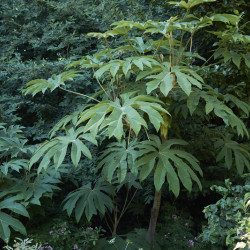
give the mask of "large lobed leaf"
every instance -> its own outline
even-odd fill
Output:
[[[7,243],[8,243],[10,236],[10,227],[14,229],[16,231],[26,235],[26,230],[23,224],[17,219],[10,215],[5,212],[2,211],[3,209],[8,210],[19,215],[29,217],[29,215],[26,209],[22,204],[17,201],[21,200],[17,197],[9,197],[0,202],[0,238],[6,242]]]
[[[113,206],[112,199],[107,195],[114,195],[114,189],[108,182],[102,182],[98,181],[92,188],[91,182],[74,191],[67,196],[64,201],[65,205],[64,205],[63,209],[66,210],[69,216],[72,214],[73,208],[75,211],[75,216],[78,223],[84,212],[88,221],[95,215],[99,212],[100,214],[104,215],[107,209],[111,211]]]
[[[138,143],[136,139],[127,144],[125,140],[124,140],[120,142],[118,142],[110,143],[100,157],[101,160],[98,165],[96,171],[101,168],[102,168],[102,174],[110,183],[116,173],[119,183],[123,182],[127,176],[128,172],[128,168],[136,177],[138,173],[137,168],[134,168],[135,162],[138,156],[139,156],[139,152],[137,148]]]
[[[154,170],[154,184],[157,191],[159,191],[165,182],[166,178],[169,185],[170,190],[172,190],[176,197],[179,195],[180,189],[180,181],[188,191],[192,191],[192,182],[195,181],[198,185],[200,189],[202,188],[199,179],[196,174],[193,170],[198,171],[200,175],[202,175],[202,171],[198,164],[198,160],[193,156],[185,151],[178,149],[172,149],[171,147],[174,145],[184,145],[188,144],[185,141],[176,139],[171,139],[165,142],[166,143],[161,143],[160,138],[156,136],[150,136],[151,140],[141,142],[141,144],[139,147],[141,156],[136,162],[136,167],[139,168],[140,175],[139,177],[141,181],[147,178],[150,173]]]
[[[96,145],[97,145],[97,141],[93,137],[92,135],[87,133],[83,133],[83,127],[81,127],[76,130],[72,128],[66,129],[66,136],[60,136],[53,139],[49,141],[45,141],[37,150],[31,158],[29,166],[30,167],[36,163],[41,157],[42,159],[38,168],[38,173],[43,169],[47,169],[53,158],[54,165],[56,169],[62,164],[65,158],[69,145],[71,145],[71,159],[74,165],[77,166],[80,160],[82,154],[91,159],[92,157],[91,153],[87,147],[82,141],[88,141]]]
[[[81,74],[80,74],[76,71],[70,70],[72,71],[67,71],[62,73],[58,75],[54,75],[50,78],[48,80],[42,79],[36,79],[29,82],[26,85],[27,88],[23,90],[24,95],[31,94],[32,92],[32,96],[34,96],[38,93],[40,92],[45,93],[46,89],[50,89],[51,92],[57,88],[58,87],[65,85],[65,81],[71,80],[76,77],[81,76]]]
[[[167,96],[169,93],[174,87],[177,82],[178,84],[183,91],[189,96],[191,92],[191,89],[192,85],[193,85],[201,89],[202,87],[201,83],[203,83],[203,79],[196,73],[190,69],[189,69],[185,67],[181,67],[175,66],[170,70],[170,63],[163,63],[164,66],[161,66],[161,70],[159,74],[157,75],[151,75],[146,77],[146,79],[154,79],[149,82],[147,82],[147,94],[151,93],[154,89],[160,88],[160,90],[164,96]]]
[[[163,125],[164,123],[161,113],[165,113],[170,114],[161,106],[162,102],[158,99],[150,96],[140,95],[130,98],[136,93],[130,92],[121,95],[121,99],[118,98],[114,101],[103,101],[82,113],[77,124],[78,125],[86,121],[88,121],[84,129],[84,133],[89,131],[95,136],[101,129],[107,128],[109,137],[114,136],[120,141],[124,133],[123,129],[126,126],[133,130],[137,136],[142,127],[148,129],[147,123],[140,111],[145,112],[148,116],[150,121],[158,132],[162,123]]]
[[[231,140],[232,136],[228,134],[227,135],[222,137],[223,138],[216,138],[215,147],[219,152],[216,158],[217,163],[223,159],[224,159],[225,165],[230,169],[234,163],[236,167],[238,173],[241,175],[243,174],[245,166],[246,166],[248,173],[250,170],[250,155],[249,150],[250,149],[247,145],[236,143],[238,142]]]
[[[193,90],[187,100],[187,105],[191,114],[192,115],[196,109],[199,104],[202,98],[205,102],[205,109],[206,115],[210,114],[213,110],[214,115],[221,118],[225,124],[232,127],[232,128],[236,128],[238,135],[245,136],[243,135],[249,136],[248,130],[243,122],[233,111],[229,106],[225,104],[227,102],[236,107],[243,112],[245,117],[249,117],[250,106],[246,103],[240,100],[236,97],[232,95],[228,94],[224,95],[218,92],[218,89],[214,89],[206,84],[205,89],[207,90],[202,91],[198,89],[193,89]]]

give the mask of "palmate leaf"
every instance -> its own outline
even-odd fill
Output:
[[[11,190],[12,192],[16,191],[23,200],[28,203],[35,204],[40,206],[41,204],[40,199],[43,197],[47,197],[51,198],[55,190],[60,190],[60,188],[56,186],[61,181],[57,178],[53,177],[46,173],[42,173],[44,174],[39,174],[35,179],[31,181],[23,180],[19,181]]]
[[[20,199],[20,197],[18,196],[13,196],[15,197],[10,197],[6,198],[2,201],[0,203],[0,210],[5,209],[7,209],[17,214],[27,217],[29,217],[29,215],[26,209],[22,204],[18,202]]]
[[[138,172],[136,167],[134,169],[135,161],[139,155],[139,153],[137,149],[136,151],[137,144],[138,144],[136,140],[131,141],[128,145],[124,140],[120,142],[110,143],[100,157],[100,161],[96,169],[97,172],[99,170],[98,169],[102,168],[102,175],[107,181],[111,182],[115,174],[118,178],[118,182],[120,183],[124,181],[127,175],[129,169],[136,177]]]
[[[224,100],[227,102],[229,102],[236,106],[236,107],[244,112],[247,117],[249,116],[250,109],[250,105],[247,103],[240,100],[236,97],[230,94],[226,94],[225,96],[224,94]]]
[[[162,71],[160,74],[147,76],[146,79],[154,79],[152,80],[146,84],[147,86],[147,92],[148,94],[159,87],[160,87],[160,90],[164,96],[167,96],[174,86],[173,82],[177,82],[181,89],[189,96],[191,92],[191,89],[192,85],[193,85],[201,89],[202,87],[201,83],[203,83],[203,79],[196,73],[190,69],[182,67],[174,66],[170,72],[170,63],[164,63],[162,64],[166,67],[162,67]]]
[[[198,171],[200,175],[202,175],[202,171],[198,164],[198,160],[190,154],[182,150],[178,149],[172,149],[171,147],[174,145],[184,145],[188,144],[183,140],[171,139],[162,144],[158,136],[151,136],[149,141],[143,141],[139,147],[139,151],[141,156],[136,162],[136,167],[139,168],[140,175],[139,177],[141,181],[148,177],[154,168],[154,184],[157,191],[159,191],[164,183],[166,178],[169,185],[170,190],[172,190],[176,197],[179,195],[180,189],[180,181],[188,191],[192,191],[192,181],[195,181],[198,185],[200,189],[202,188],[199,179],[193,170]]]
[[[0,211],[0,238],[7,243],[9,242],[10,236],[10,227],[14,229],[14,230],[23,234],[26,235],[26,230],[23,224],[17,219],[4,212]]]
[[[38,149],[31,158],[29,166],[30,167],[36,163],[41,157],[42,159],[38,168],[38,173],[43,169],[47,169],[53,158],[54,165],[56,169],[62,164],[66,155],[68,147],[71,143],[71,159],[74,165],[77,166],[80,160],[82,154],[91,159],[92,158],[91,153],[87,147],[82,141],[88,141],[96,145],[97,145],[97,142],[92,135],[87,133],[85,135],[83,132],[83,127],[81,127],[76,130],[72,129],[74,128],[65,129],[66,133],[66,136],[60,136],[53,139],[49,141],[45,141]]]
[[[9,171],[14,171],[12,170],[19,172],[20,169],[26,169],[27,171],[28,167],[28,160],[24,159],[15,159],[11,160],[12,161],[2,163],[2,165],[0,167],[0,171],[5,175],[7,175]]]
[[[101,129],[107,128],[108,132],[109,138],[113,136],[117,138],[120,141],[124,133],[124,126],[129,126],[134,131],[137,136],[140,131],[142,126],[147,129],[148,128],[147,123],[143,117],[138,111],[142,111],[148,115],[150,121],[158,132],[160,125],[164,123],[162,116],[160,112],[170,114],[159,104],[163,103],[158,99],[150,96],[144,95],[139,95],[131,98],[136,92],[130,92],[121,95],[120,99],[118,98],[114,101],[103,101],[92,107],[81,114],[77,125],[88,120],[87,124],[84,128],[84,133],[89,131],[95,136]]]
[[[133,46],[135,50],[141,54],[148,53],[146,52],[152,51],[152,47],[151,42],[153,42],[153,40],[149,41],[148,40],[145,44],[142,37],[136,37],[133,39],[129,39],[129,41],[133,42]]]
[[[17,126],[10,126],[9,128],[5,128],[1,131],[0,132],[0,157],[5,156],[11,155],[11,159],[19,156],[25,154],[30,151],[30,147],[27,147],[26,144],[28,140],[23,137],[20,133],[22,132],[21,127]]]
[[[218,89],[214,89],[208,85],[204,85],[206,90],[202,91],[198,89],[194,89],[190,95],[187,100],[187,106],[191,114],[191,116],[199,104],[200,100],[202,99],[206,102],[205,109],[206,114],[210,114],[213,111],[215,115],[223,120],[225,124],[232,127],[232,128],[236,128],[238,135],[244,136],[245,135],[249,136],[248,131],[245,125],[241,119],[237,116],[235,114],[231,108],[224,103],[230,103],[230,106],[235,106],[244,113],[244,117],[249,117],[250,106],[246,103],[240,100],[236,97],[230,94],[224,95],[218,92]]]
[[[124,27],[132,29],[132,28],[136,28],[141,30],[145,30],[146,26],[147,28],[147,23],[142,23],[131,21],[121,20],[123,21],[118,21],[111,24],[111,26],[115,26],[114,29],[117,30],[118,28],[122,28]],[[119,33],[118,31],[117,33]]]
[[[133,186],[136,189],[142,189],[142,186],[141,186],[139,181],[136,175],[130,172],[128,173],[127,173],[126,177],[121,183],[117,180],[116,182],[116,180],[114,181],[113,179],[112,184],[113,185],[119,184],[116,187],[116,192],[117,192],[125,185],[128,190],[130,190]]]
[[[73,209],[75,210],[75,216],[78,223],[84,212],[89,222],[93,215],[97,215],[97,213],[104,215],[107,209],[111,211],[113,206],[112,199],[108,195],[115,195],[114,188],[110,184],[106,182],[102,182],[98,181],[92,188],[91,182],[74,191],[69,194],[62,203],[65,203],[63,209],[66,210],[69,217],[72,213]]]
[[[27,83],[26,85],[26,89],[23,90],[23,92],[26,96],[26,94],[31,94],[32,92],[32,96],[34,96],[38,93],[40,92],[45,93],[46,89],[50,89],[51,92],[60,86],[65,85],[65,81],[71,80],[76,77],[81,76],[77,71],[71,70],[62,73],[58,75],[54,75],[50,78],[47,80],[43,79],[39,79],[33,80]]]
[[[226,105],[223,101],[219,100],[219,98],[221,99],[223,98],[226,102],[230,101],[232,102],[241,109],[248,115],[249,111],[249,106],[236,98],[232,97],[229,96],[231,95],[226,95],[225,97],[221,94],[216,89],[212,89],[209,85],[205,87],[209,90],[207,91],[202,91],[201,94],[201,98],[205,100],[206,104],[205,109],[207,115],[213,111],[215,115],[219,117],[223,120],[225,124],[231,126],[232,128],[236,128],[238,135],[244,136],[245,135],[249,136],[246,126],[240,118],[234,114],[233,110]]]
[[[217,163],[218,162],[222,160],[224,160],[225,163],[229,170],[232,166],[234,162],[237,169],[237,171],[241,176],[243,173],[246,166],[249,173],[250,169],[250,148],[244,144],[240,144],[235,141],[231,140],[232,136],[232,135],[227,134],[225,137],[221,138],[216,138],[215,147],[218,151],[220,150],[216,158]]]
[[[16,231],[26,235],[26,230],[23,224],[17,219],[3,211],[1,210],[8,210],[14,213],[24,216],[29,217],[29,215],[26,209],[22,204],[18,202],[20,199],[16,197],[9,197],[0,202],[0,238],[6,242],[7,243],[8,243],[10,236],[10,227]]]
[[[81,107],[76,111],[71,114],[67,115],[58,121],[54,127],[53,127],[49,133],[51,139],[54,135],[55,135],[57,131],[61,130],[65,130],[66,126],[69,126],[71,122],[74,126],[75,126],[77,122],[78,118],[78,117],[81,113],[82,112],[87,108],[91,106],[92,105],[85,105]]]
[[[142,56],[138,57],[129,57],[125,59],[127,60],[112,60],[107,63],[104,65],[99,66],[100,68],[95,72],[94,77],[99,78],[103,76],[105,72],[110,72],[110,73],[113,78],[117,74],[124,74],[125,77],[129,71],[135,72],[139,70],[139,71],[143,71],[145,67],[147,68],[151,68],[155,65],[160,65],[160,63],[156,60],[151,57],[153,56]]]
[[[15,200],[22,200],[24,205],[32,204],[41,205],[40,200],[42,197],[46,197],[51,198],[55,190],[60,190],[60,188],[56,185],[61,182],[60,180],[61,176],[59,171],[57,171],[51,167],[46,170],[46,172],[43,172],[36,176],[36,173],[26,175],[25,178],[14,179],[10,179],[14,182],[8,182],[4,185],[2,190],[4,190],[0,192],[0,200],[7,196],[11,195],[15,195]]]

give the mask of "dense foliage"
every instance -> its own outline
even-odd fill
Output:
[[[249,121],[250,101],[249,77],[250,59],[246,1],[199,0],[177,1],[109,1],[64,0],[56,1],[7,0],[0,3],[0,30],[1,34],[0,77],[1,88],[0,101],[0,238],[7,243],[12,242],[15,236],[26,235],[35,242],[34,249],[182,249],[194,247],[200,249],[247,248],[249,244],[249,178],[250,162]],[[14,244],[34,244],[27,240],[18,240]],[[223,198],[215,194],[211,189],[221,194]]]

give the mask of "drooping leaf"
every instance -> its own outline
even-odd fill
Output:
[[[200,97],[201,97],[201,93],[198,91],[192,91],[190,95],[188,97],[187,101],[187,105],[189,109],[191,116],[193,113],[196,109],[199,103]]]
[[[70,70],[62,73],[58,75],[54,75],[50,78],[47,80],[43,79],[39,79],[33,80],[27,83],[26,85],[26,89],[22,90],[25,95],[29,94],[33,94],[31,95],[34,96],[38,93],[41,92],[44,94],[47,89],[50,89],[51,92],[60,86],[64,86],[66,84],[63,82],[70,80],[71,80],[76,77],[81,76],[77,71]]]
[[[170,64],[165,63],[166,67],[162,67],[162,71],[160,74],[147,76],[146,79],[153,79],[153,80],[147,83],[147,93],[151,93],[151,92],[159,87],[160,87],[160,91],[165,95],[163,96],[167,96],[177,83],[185,93],[189,96],[191,92],[191,86],[193,85],[199,87],[197,88],[202,88],[201,82],[203,82],[203,79],[197,74],[193,71],[189,69],[185,68],[181,68],[177,66],[173,67],[171,73],[170,70]]]
[[[142,111],[146,113],[157,131],[158,131],[163,120],[160,112],[169,113],[159,104],[163,104],[159,100],[150,96],[143,96],[141,95],[130,98],[135,93],[131,93],[122,94],[120,99],[116,99],[116,101],[103,101],[86,111],[81,114],[79,120],[77,124],[78,125],[87,120],[88,121],[85,127],[84,132],[90,131],[94,136],[102,129],[107,128],[108,130],[109,137],[115,136],[120,141],[124,133],[124,127],[126,126],[133,130],[137,136],[140,131],[142,126],[147,128],[147,124],[143,116],[138,111]]]
[[[59,136],[49,141],[45,141],[37,150],[31,158],[29,168],[42,158],[38,168],[38,173],[43,169],[47,169],[53,158],[54,165],[56,169],[61,165],[66,155],[69,145],[72,144],[71,151],[71,159],[74,165],[77,166],[82,154],[91,159],[92,157],[90,151],[82,141],[88,141],[97,145],[97,142],[93,136],[89,134],[83,134],[83,130],[81,127],[76,130],[72,129],[74,128],[66,129],[66,136]]]
[[[180,189],[180,181],[184,186],[185,188],[191,191],[192,187],[192,180],[194,180],[198,185],[201,188],[200,182],[196,174],[192,171],[191,167],[202,175],[202,171],[198,165],[198,161],[195,157],[188,153],[184,151],[178,149],[171,148],[172,145],[182,145],[187,143],[182,140],[177,140],[173,139],[169,140],[162,144],[157,136],[151,136],[149,141],[144,141],[138,146],[141,153],[141,157],[136,161],[136,167],[139,168],[140,176],[140,180],[144,179],[151,173],[153,168],[155,169],[154,174],[154,182],[156,190],[159,191],[166,180],[166,177],[169,185],[170,190],[172,190],[176,197],[179,195]]]
[[[97,213],[104,215],[107,209],[111,211],[113,207],[112,200],[108,195],[114,195],[114,190],[112,186],[106,182],[102,182],[98,181],[92,188],[91,182],[72,192],[67,196],[63,202],[65,203],[63,209],[66,210],[69,216],[71,215],[74,208],[75,212],[75,216],[78,223],[84,212],[84,214],[89,222],[93,215],[97,215]]]
[[[4,212],[0,211],[0,238],[3,240],[7,243],[9,242],[10,236],[10,227],[14,229],[16,231],[21,233],[22,234],[27,235],[26,230],[23,224],[17,219]]]
[[[100,157],[100,161],[97,167],[96,171],[101,168],[102,168],[102,176],[110,182],[113,180],[114,176],[118,176],[118,182],[120,183],[124,181],[129,171],[135,175],[136,177],[137,175],[137,168],[134,168],[135,162],[135,161],[139,155],[138,149],[137,151],[136,149],[137,145],[137,141],[135,140],[131,141],[128,145],[124,140],[122,141],[109,144],[103,153]]]
[[[216,158],[217,163],[223,159],[228,169],[232,168],[233,162],[236,167],[237,171],[240,175],[242,175],[244,171],[245,166],[246,167],[248,172],[250,171],[250,158],[249,147],[246,145],[237,143],[236,141],[232,140],[232,135],[227,134],[225,137],[220,138],[216,138],[215,147],[218,150],[220,150]]]

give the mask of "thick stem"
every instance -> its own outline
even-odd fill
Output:
[[[151,210],[151,216],[149,225],[146,237],[146,239],[149,245],[152,247],[153,240],[156,227],[159,212],[161,200],[161,190],[157,191],[155,189],[155,193],[153,206]]]

